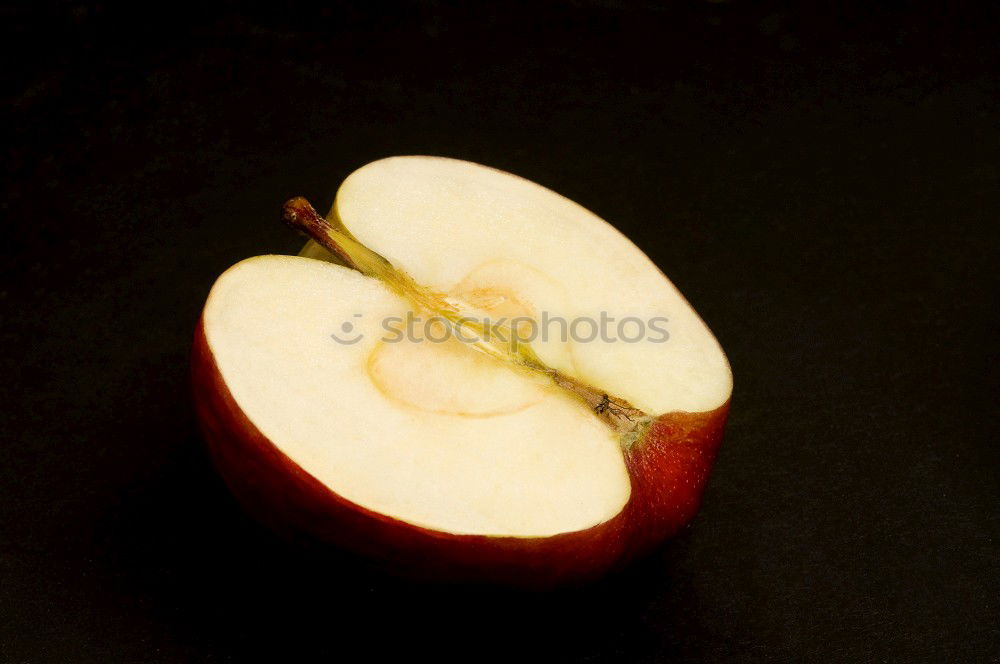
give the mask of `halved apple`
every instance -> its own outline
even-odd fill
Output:
[[[198,416],[215,462],[232,491],[260,518],[280,529],[303,533],[372,558],[399,573],[450,580],[474,580],[538,587],[594,578],[648,550],[692,520],[724,430],[732,383],[729,365],[713,335],[682,296],[645,255],[609,224],[567,199],[519,177],[468,162],[434,157],[395,157],[368,164],[347,178],[326,221],[299,198],[286,204],[285,220],[314,237],[305,256],[260,256],[243,261],[221,275],[207,299],[193,349],[193,385]]]

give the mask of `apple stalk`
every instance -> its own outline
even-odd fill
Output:
[[[508,326],[490,325],[486,316],[475,307],[458,298],[437,292],[418,283],[384,257],[360,242],[333,213],[330,220],[318,214],[308,201],[300,196],[284,203],[282,218],[287,225],[305,234],[342,260],[347,266],[381,282],[392,291],[410,302],[416,308],[476,334],[473,338],[462,335],[462,340],[471,348],[492,357],[513,369],[547,377],[552,383],[583,403],[618,436],[623,449],[627,450],[644,437],[655,419],[625,400],[550,367],[541,360],[526,341],[519,339],[517,332]]]

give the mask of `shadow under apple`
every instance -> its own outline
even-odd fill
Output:
[[[373,657],[412,657],[420,651],[439,659],[451,656],[485,659],[522,657],[527,654],[562,659],[635,659],[661,639],[663,614],[658,598],[668,589],[671,608],[691,605],[683,596],[694,589],[674,577],[673,552],[686,546],[684,532],[656,553],[623,572],[588,586],[544,593],[533,593],[492,588],[430,585],[391,577],[342,552],[316,549],[274,535],[245,514],[217,476],[195,435],[183,444],[183,452],[154,479],[127,489],[122,510],[107,525],[106,536],[115,543],[114,564],[116,591],[141,598],[156,623],[166,625],[171,636],[196,651],[235,657],[333,656],[363,652]],[[681,610],[670,614],[680,630],[692,617]]]

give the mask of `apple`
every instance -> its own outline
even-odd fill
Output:
[[[195,334],[192,359],[194,400],[204,439],[225,482],[251,512],[276,529],[358,553],[394,572],[421,578],[543,587],[592,580],[640,556],[689,523],[695,515],[722,437],[730,401],[732,375],[725,355],[709,329],[673,285],[634,244],[595,214],[543,187],[502,171],[454,159],[407,155],[362,166],[344,181],[326,220],[301,198],[286,202],[283,220],[312,238],[302,256],[260,256],[241,261],[221,275],[211,290]]]

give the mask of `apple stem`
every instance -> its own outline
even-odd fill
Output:
[[[382,282],[394,292],[407,299],[419,309],[425,310],[477,334],[467,345],[517,368],[548,377],[556,385],[585,403],[594,415],[619,435],[622,446],[626,449],[643,436],[654,419],[622,399],[558,371],[542,362],[527,343],[518,339],[513,330],[498,330],[478,321],[487,320],[470,305],[455,298],[436,292],[417,283],[407,274],[397,268],[387,259],[358,241],[335,214],[327,219],[318,214],[308,201],[300,196],[284,203],[282,218],[289,227],[304,233],[343,261],[347,266]]]

